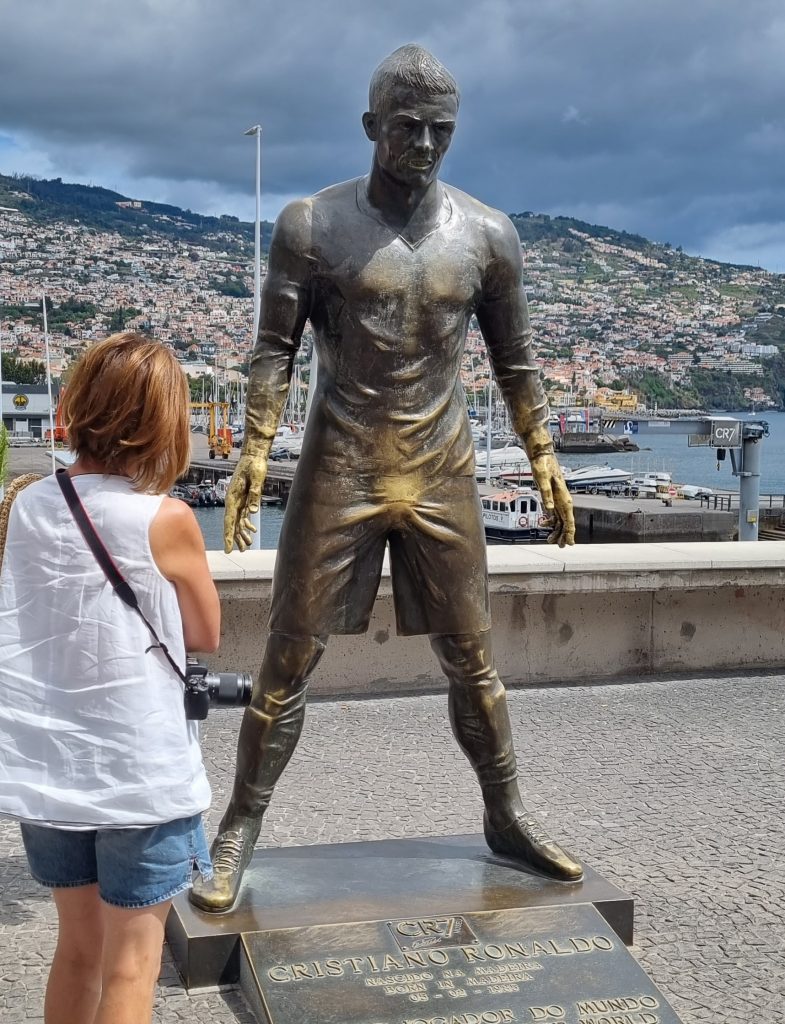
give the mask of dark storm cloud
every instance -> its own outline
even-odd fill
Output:
[[[785,7],[780,0],[639,0],[453,0],[400,0],[392,4],[353,0],[203,0],[115,2],[95,0],[0,0],[5,55],[0,63],[0,131],[45,155],[57,172],[107,184],[156,182],[176,202],[179,182],[220,209],[248,191],[251,142],[241,132],[258,120],[264,125],[264,189],[280,196],[305,193],[366,170],[371,152],[359,126],[371,70],[392,48],[413,39],[428,45],[456,75],[463,94],[459,131],[444,171],[449,181],[510,212],[528,209],[564,212],[731,257],[754,258],[756,246],[785,268],[785,240],[780,244],[777,226],[785,223]]]

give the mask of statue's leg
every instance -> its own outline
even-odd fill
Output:
[[[544,829],[523,806],[518,787],[516,762],[505,689],[494,667],[490,631],[451,635],[434,634],[429,638],[449,682],[449,712],[454,736],[477,774],[485,805],[484,829],[487,841],[493,851],[525,862],[551,876],[566,880],[577,880],[583,875],[582,867],[574,858],[549,838]]]
[[[197,879],[190,895],[191,902],[205,911],[228,910],[236,900],[243,873],[252,856],[261,826],[262,817],[268,806],[275,786],[295,750],[304,722],[307,683],[325,648],[326,637],[297,637],[272,631],[268,639],[260,675],[254,688],[251,702],[244,714],[238,741],[235,781],[231,798],[211,850],[214,874],[211,880]]]

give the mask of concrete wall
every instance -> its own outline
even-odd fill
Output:
[[[703,542],[732,541],[738,532],[738,513],[702,509],[696,502],[678,501],[671,507],[666,507],[662,501],[654,499],[642,499],[632,502],[628,499],[613,499],[576,494],[574,501],[577,540],[578,544],[643,543]]]
[[[508,684],[575,683],[652,673],[718,671],[783,667],[785,654],[785,542],[744,543],[599,544],[562,550],[546,547],[489,547],[488,552],[495,655],[500,674]],[[442,689],[444,682],[426,637],[396,637],[389,575],[384,572],[369,632],[365,636],[333,637],[311,683],[313,695],[373,695]],[[257,672],[264,646],[275,551],[229,554],[209,552],[210,564],[222,598],[223,630],[221,649],[208,660],[214,668]]]

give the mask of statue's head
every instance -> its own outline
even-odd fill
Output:
[[[424,187],[436,178],[443,158],[452,140],[459,104],[459,92],[456,82],[448,70],[425,49],[415,44],[408,44],[395,51],[381,63],[372,76],[369,92],[369,111],[362,116],[366,136],[375,144],[375,159],[380,168],[395,179],[414,188]]]

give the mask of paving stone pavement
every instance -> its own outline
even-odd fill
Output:
[[[511,691],[509,701],[527,803],[569,848],[636,899],[636,941],[632,951],[687,1024],[780,1024],[785,1018],[785,823],[785,675],[770,674],[728,678],[667,679],[612,685]],[[478,832],[482,809],[474,777],[451,737],[443,694],[376,701],[315,703],[310,706],[302,741],[276,793],[262,837],[268,846]],[[43,987],[55,940],[51,899],[28,876],[16,825],[0,822],[0,1020],[5,1024],[42,1020]],[[185,993],[166,950],[155,1010],[156,1024],[250,1024],[254,1020],[237,990]],[[213,712],[203,732],[203,747],[215,793],[209,824],[216,824],[230,788],[239,712]]]

